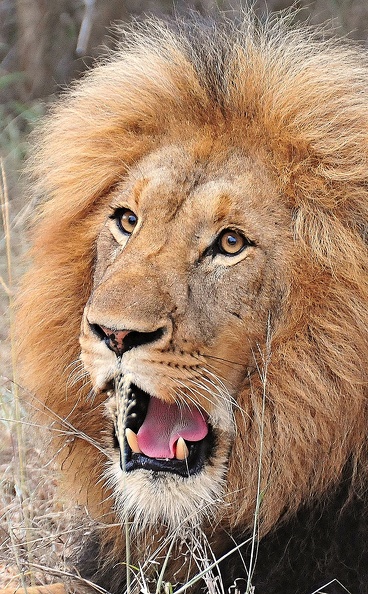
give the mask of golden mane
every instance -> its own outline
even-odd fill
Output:
[[[282,518],[339,482],[348,463],[354,471],[354,489],[367,479],[367,393],[368,311],[367,257],[368,185],[368,60],[364,52],[341,42],[321,39],[319,34],[287,28],[281,19],[261,26],[248,19],[239,30],[228,23],[206,27],[197,23],[177,23],[174,27],[151,21],[124,33],[125,39],[118,51],[100,64],[58,102],[35,136],[36,149],[31,165],[36,196],[40,202],[32,229],[31,266],[20,289],[18,323],[19,353],[23,382],[46,423],[65,428],[64,418],[78,433],[60,437],[62,465],[78,501],[87,504],[93,514],[112,513],[100,480],[105,458],[93,445],[102,441],[105,428],[101,397],[89,400],[90,383],[67,385],[71,367],[78,358],[81,317],[91,289],[97,235],[103,223],[103,199],[139,159],[173,139],[178,141],[209,130],[260,156],[276,184],[279,198],[293,213],[293,233],[297,252],[288,294],[283,296],[283,314],[275,326],[265,364],[266,378],[258,377],[242,396],[251,400],[254,417],[262,417],[262,400],[255,397],[266,386],[262,465],[264,470],[262,488],[272,491],[272,499],[261,510],[263,535]],[[258,471],[253,458],[244,456],[244,441],[236,440],[228,469],[234,492],[236,483],[244,490],[242,473],[250,484],[256,484]],[[253,493],[245,493],[227,513],[226,526],[235,529],[251,525]],[[250,430],[248,420],[237,414],[238,432],[247,435],[247,448],[260,451],[258,426]]]

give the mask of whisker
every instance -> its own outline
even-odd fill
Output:
[[[199,388],[208,392],[211,396],[224,403],[229,410],[235,409],[239,411],[243,418],[248,417],[249,419],[249,415],[230,393],[220,378],[205,368],[202,369],[204,373],[199,380],[197,378],[188,380],[193,384],[194,384]],[[218,383],[216,383],[205,374],[209,373]],[[215,389],[216,393],[211,390],[211,387]],[[213,403],[213,400],[207,399],[209,402]],[[209,386],[203,383],[208,382]]]
[[[199,358],[209,359],[222,362],[223,363],[230,365],[238,366],[242,368],[244,367],[244,362],[240,362],[234,361],[227,359],[204,353],[199,353],[198,355],[194,354],[192,355],[199,360],[201,359]]]
[[[227,398],[227,394],[222,394],[220,388],[212,382],[206,378],[201,381],[197,381],[193,379],[189,379],[189,382],[193,385],[198,388],[197,393],[200,394],[201,398],[205,398],[209,403],[214,404],[219,401],[226,404],[228,406],[232,405],[231,399]],[[205,396],[201,390],[205,391],[211,398]],[[202,382],[206,381],[211,385],[209,386]]]
[[[191,379],[192,382],[197,382],[210,392],[210,388],[212,388],[216,391],[217,397],[218,397],[227,402],[231,402],[232,404],[236,406],[237,402],[230,393],[227,387],[219,375],[211,371],[206,367],[202,367],[201,369],[203,373],[200,377],[196,376],[195,379]],[[206,381],[208,385],[209,383],[209,388],[202,383]]]
[[[74,375],[78,376],[79,373],[81,373],[84,367],[82,361],[78,358],[71,362],[65,369],[65,374],[69,369],[70,371],[68,377],[66,381],[66,387],[73,386],[75,382],[74,379]]]
[[[186,384],[178,379],[178,383],[181,388],[177,393],[180,398],[180,395],[183,399],[179,398],[181,399],[179,401],[181,405],[184,405],[190,408],[189,405],[188,400],[196,407],[198,411],[202,413],[203,411],[198,402],[193,398],[186,392],[182,389],[189,390],[194,396],[199,395],[199,393],[192,389]]]
[[[88,372],[84,370],[80,370],[80,372],[76,374],[72,381],[68,381],[67,385],[66,386],[67,390],[68,390],[74,387],[77,383],[82,382],[85,378],[89,378],[89,376]],[[83,387],[87,384],[85,383],[81,386]]]
[[[223,382],[226,380],[228,384],[232,387],[236,387],[232,384],[234,383],[229,382],[227,378],[223,375],[218,372],[218,367],[211,363],[207,361],[205,366],[200,367],[197,369],[204,370],[205,370],[205,372],[211,373],[210,369],[212,372],[216,377],[219,380]]]
[[[227,387],[224,382],[222,378],[216,373],[211,371],[206,367],[201,367],[201,369],[204,373],[204,375],[200,377],[204,379],[205,379],[213,385],[218,387],[219,390],[223,390],[228,398],[232,398]],[[211,376],[212,380],[207,376]]]

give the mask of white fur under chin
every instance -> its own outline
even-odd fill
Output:
[[[118,461],[112,464],[107,472],[107,478],[108,486],[113,489],[118,517],[123,525],[128,518],[133,533],[144,532],[151,527],[165,526],[169,533],[179,537],[190,527],[195,528],[206,518],[210,521],[215,521],[218,511],[224,504],[223,497],[226,469],[226,460],[216,460],[216,467],[208,467],[198,474],[185,478],[174,474],[140,469],[127,473],[122,472]]]

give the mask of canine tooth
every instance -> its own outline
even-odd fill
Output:
[[[176,447],[176,459],[180,460],[184,460],[188,457],[189,453],[189,450],[183,438],[181,437],[180,437],[177,442]]]
[[[137,436],[130,428],[126,428],[125,433],[126,438],[129,445],[133,453],[142,453],[141,449],[139,448]]]

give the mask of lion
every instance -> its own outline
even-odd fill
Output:
[[[363,51],[347,42],[323,39],[321,33],[292,27],[283,17],[260,23],[250,14],[237,25],[220,18],[216,24],[194,16],[170,24],[151,19],[122,32],[121,45],[62,96],[37,132],[31,167],[37,207],[31,229],[30,267],[23,280],[18,301],[19,358],[26,397],[45,427],[52,429],[51,453],[57,453],[67,497],[87,512],[95,526],[75,546],[75,591],[85,591],[87,580],[113,594],[154,590],[248,592],[259,594],[308,594],[323,588],[327,592],[368,592],[367,467],[367,382],[368,60]]]

